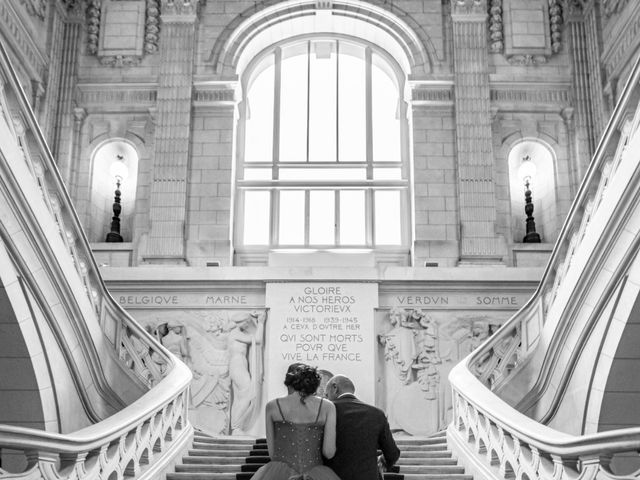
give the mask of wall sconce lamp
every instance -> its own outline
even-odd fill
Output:
[[[122,183],[128,176],[128,169],[124,162],[124,157],[118,153],[115,160],[112,164],[109,171],[111,178],[114,178],[116,185],[113,207],[113,215],[110,227],[110,231],[106,237],[106,242],[123,242],[123,238],[120,234],[120,214],[122,210],[121,203],[121,192],[120,187]]]
[[[541,241],[540,235],[536,231],[535,223],[533,215],[534,207],[532,200],[532,192],[530,188],[530,184],[536,173],[536,167],[530,156],[528,155],[522,159],[522,163],[518,169],[518,175],[523,181],[525,188],[525,202],[526,224],[526,233],[523,239],[523,243],[540,243]]]

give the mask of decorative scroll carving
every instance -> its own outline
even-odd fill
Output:
[[[100,22],[102,2],[101,0],[89,0],[87,10],[87,50],[89,54],[96,55],[98,51],[99,36],[100,30]]]
[[[25,5],[27,12],[31,15],[43,20],[45,19],[47,4],[47,0],[20,0],[23,5]]]
[[[503,17],[502,0],[491,0],[491,3],[489,7],[489,28],[490,50],[493,53],[502,53],[504,48]]]
[[[551,41],[551,48],[553,53],[559,53],[562,43],[563,10],[559,0],[549,0],[549,17]]]

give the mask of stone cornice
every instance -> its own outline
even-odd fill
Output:
[[[194,82],[193,103],[194,107],[215,107],[234,106],[236,102],[236,82],[229,83],[223,82]]]
[[[126,106],[147,108],[156,104],[157,96],[157,84],[145,83],[105,83],[99,84],[79,83],[77,87],[76,103],[80,106],[86,107],[91,106],[102,106],[109,107],[127,105]]]
[[[416,83],[412,84],[411,93],[411,102],[413,106],[424,104],[424,105],[453,106],[454,99],[453,82],[429,82],[427,83]]]
[[[500,104],[533,105],[552,105],[558,108],[569,106],[571,103],[572,96],[570,84],[551,84],[537,83],[534,85],[507,83],[491,83],[490,99],[492,103]]]

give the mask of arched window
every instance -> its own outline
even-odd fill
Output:
[[[408,168],[406,141],[406,111],[402,96],[405,81],[394,61],[371,45],[341,38],[315,38],[302,40],[272,48],[254,61],[243,78],[243,100],[239,136],[235,241],[236,253],[288,249],[311,249],[358,248],[409,252]]]

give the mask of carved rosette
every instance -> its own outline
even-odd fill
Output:
[[[549,0],[549,19],[550,25],[551,47],[553,53],[557,53],[561,50],[563,15],[563,11],[560,0]]]
[[[89,0],[87,10],[87,50],[89,54],[96,55],[98,51],[99,36],[100,30],[101,4],[101,0]]]
[[[159,33],[159,22],[160,8],[158,0],[146,0],[146,17],[145,26],[144,49],[145,54],[151,54],[156,53],[158,49]]]
[[[502,0],[491,0],[489,7],[489,29],[490,51],[493,53],[502,53],[504,47],[503,34],[503,17]]]

